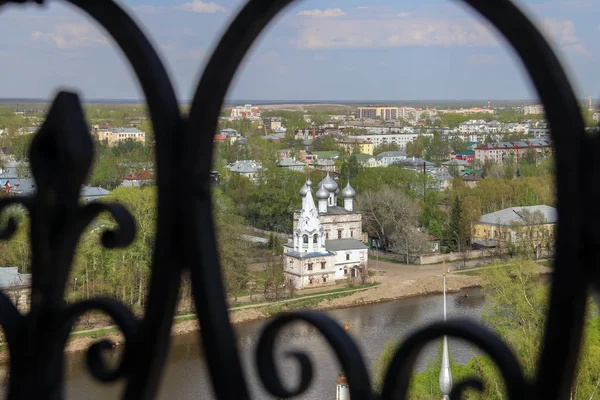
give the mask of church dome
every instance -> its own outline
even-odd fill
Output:
[[[327,175],[323,180],[322,183],[324,188],[328,190],[330,192],[335,192],[338,188],[338,184],[333,180],[329,174],[328,172]]]
[[[302,197],[305,197],[307,194],[311,189],[312,183],[310,179],[307,179],[307,181],[305,183],[301,188],[299,192]]]
[[[301,196],[301,197],[305,197],[307,194],[309,189],[305,183],[301,188],[299,192]]]
[[[347,185],[342,191],[342,198],[346,199],[350,199],[355,197],[356,195],[356,191],[350,186],[349,181]]]
[[[319,200],[325,200],[329,198],[330,192],[323,186],[322,185],[316,193],[316,198]]]

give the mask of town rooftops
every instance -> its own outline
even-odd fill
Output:
[[[292,158],[284,158],[277,163],[278,166],[283,167],[304,167],[305,165],[304,163],[296,160]]]
[[[289,251],[285,253],[288,256],[296,258],[306,258],[321,257],[325,257],[334,256],[334,254],[330,252],[316,252],[304,253],[292,250]],[[290,248],[290,246],[288,245],[284,245],[284,247]]]
[[[480,222],[482,223],[494,225],[510,225],[513,223],[522,223],[526,222],[524,217],[527,212],[531,213],[540,212],[544,215],[547,224],[555,224],[558,220],[558,216],[556,208],[545,205],[535,205],[537,206],[514,207],[509,208],[480,216]]]
[[[443,166],[471,166],[471,164],[465,160],[455,159],[453,160],[446,161],[440,164]]]
[[[465,150],[456,152],[454,153],[458,156],[473,156],[475,155],[475,151],[471,149],[467,149],[469,150]]]
[[[343,215],[350,214],[355,214],[359,212],[357,211],[349,211],[342,207],[338,206],[328,206],[327,208],[327,212],[325,213],[319,213],[322,214]]]
[[[339,251],[361,249],[368,249],[368,247],[357,239],[350,238],[346,239],[326,240],[325,242],[325,246],[328,251]]]
[[[134,172],[126,176],[122,179],[127,180],[148,180],[153,178],[153,174],[145,170],[143,170],[139,172]]]
[[[318,156],[317,157],[320,159],[334,159],[339,157],[339,152],[337,151],[314,151],[313,154]]]
[[[357,161],[365,161],[375,157],[372,156],[367,154],[357,153],[355,154],[354,154],[350,157],[355,157]]]
[[[477,150],[512,149],[529,148],[546,147],[550,147],[552,144],[551,140],[547,139],[525,139],[521,141],[511,142],[496,142],[481,144],[476,147]]]
[[[448,172],[444,171],[436,171],[433,175],[435,178],[436,179],[440,181],[444,181],[453,179],[452,175]]]
[[[144,133],[136,128],[116,127],[115,128],[103,129],[99,130],[102,131],[109,131],[113,133]]]
[[[258,171],[258,170],[262,168],[262,164],[260,162],[253,160],[239,160],[234,163],[230,164],[224,167],[233,172],[240,173],[254,173]]]
[[[406,152],[402,151],[386,151],[374,156],[377,160],[380,160],[384,158],[406,158],[407,156]]]
[[[95,187],[83,186],[81,189],[81,196],[84,198],[97,198],[106,196],[110,194],[110,191],[100,187]]]

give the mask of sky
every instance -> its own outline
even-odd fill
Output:
[[[491,26],[461,2],[445,0],[307,0],[296,2],[284,10],[259,38],[241,67],[229,91],[228,99],[267,100],[442,100],[533,99],[537,97],[520,63],[508,45]],[[64,2],[53,1],[48,5],[5,5],[0,14],[0,98],[50,98],[61,88],[78,91],[84,99],[144,99],[139,86],[127,63],[113,41],[95,22]],[[191,98],[203,69],[219,37],[245,2],[238,0],[121,0],[120,4],[140,25],[158,51],[172,79],[178,98],[185,101]],[[600,84],[597,73],[600,59],[600,24],[597,18],[600,2],[596,0],[520,0],[519,4],[549,39],[567,71],[578,96],[600,98]]]

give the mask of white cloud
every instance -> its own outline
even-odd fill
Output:
[[[105,46],[108,45],[108,40],[100,35],[100,33],[89,24],[83,23],[79,23],[77,24],[58,24],[53,32],[47,33],[36,31],[30,35],[31,40],[45,42],[54,43],[59,49],[66,49],[80,47]]]
[[[225,7],[214,2],[206,3],[201,0],[192,0],[191,2],[185,3],[175,8],[185,11],[197,13],[215,13],[226,12]]]
[[[407,12],[402,12],[400,13],[396,16],[403,18],[410,16],[411,14]]]
[[[336,17],[345,15],[344,11],[338,7],[334,9],[327,9],[323,10],[319,9],[306,10],[300,11],[297,15],[323,18]]]
[[[147,5],[136,5],[138,6],[133,6],[132,9],[138,13],[143,14],[148,14],[152,15],[156,14],[163,9],[162,8],[162,7]]]
[[[542,22],[541,30],[549,39],[553,41],[561,48],[576,55],[585,56],[589,56],[590,54],[583,42],[576,34],[575,24],[570,20],[561,21],[554,19],[544,19]]]
[[[419,19],[398,18],[380,19],[343,20],[332,24],[314,19],[306,22],[299,31],[297,43],[298,48],[311,49],[381,47],[424,46],[491,46],[499,44],[488,27],[477,22],[469,20]]]

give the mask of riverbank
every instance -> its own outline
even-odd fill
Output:
[[[303,308],[309,308],[322,311],[354,307],[408,298],[442,293],[443,286],[439,271],[436,266],[437,273],[432,269],[427,271],[422,267],[414,271],[407,269],[409,267],[396,265],[391,268],[387,267],[379,270],[375,278],[379,284],[366,287],[349,288],[345,290],[333,290],[277,301],[243,305],[230,309],[230,319],[232,324],[236,325],[266,319],[280,312]],[[74,332],[65,347],[65,353],[72,353],[86,350],[94,342],[100,339],[108,339],[118,346],[123,343],[124,338],[115,326],[105,326]],[[482,286],[482,280],[477,274],[466,275],[461,272],[455,271],[447,274],[447,293],[454,293],[462,290]],[[200,330],[199,324],[193,313],[176,317],[171,332],[173,336],[186,334]],[[6,362],[8,358],[8,353],[4,348],[0,355],[0,362]],[[552,273],[551,269],[544,266],[539,266],[541,275]]]

